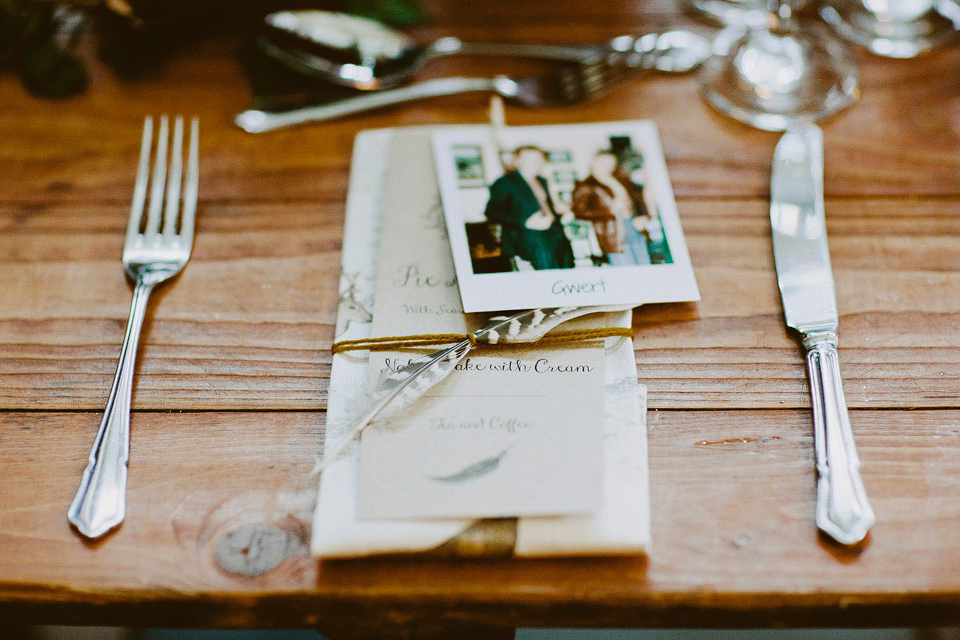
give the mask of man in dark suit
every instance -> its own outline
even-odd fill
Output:
[[[515,150],[512,168],[490,186],[490,196],[485,213],[487,218],[502,225],[501,250],[504,255],[518,257],[529,262],[536,270],[549,269],[574,268],[574,263],[572,250],[548,191],[547,182],[540,174],[546,163],[546,155],[543,150],[533,146],[524,146]]]

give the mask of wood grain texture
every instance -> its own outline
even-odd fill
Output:
[[[87,93],[58,103],[31,98],[10,74],[0,75],[0,533],[0,616],[12,621],[219,627],[316,627],[336,638],[507,637],[511,626],[846,626],[960,624],[960,546],[954,533],[960,513],[960,69],[960,49],[942,50],[918,60],[892,61],[861,55],[862,100],[824,124],[828,231],[841,317],[840,357],[866,484],[878,521],[865,545],[845,551],[820,538],[813,525],[815,488],[808,388],[800,346],[783,324],[772,259],[768,212],[770,160],[778,135],[749,129],[710,110],[699,97],[695,77],[649,74],[588,105],[544,111],[507,106],[507,122],[519,125],[650,118],[657,122],[702,298],[699,303],[642,306],[633,316],[639,377],[648,387],[654,547],[647,558],[463,561],[403,557],[318,563],[305,551],[318,481],[309,475],[323,440],[345,200],[353,139],[360,130],[389,126],[484,122],[488,98],[478,95],[451,97],[263,135],[244,134],[231,121],[251,98],[234,53],[247,34],[229,33],[188,43],[149,78],[124,83],[95,59],[95,40],[83,42],[93,75]],[[108,540],[87,545],[70,530],[65,517],[113,376],[131,295],[119,263],[143,116],[164,112],[200,115],[201,199],[194,256],[179,280],[157,291],[145,326],[136,378],[128,519]],[[582,42],[684,25],[708,35],[712,31],[665,0],[555,1],[463,3],[424,0],[432,20],[412,31],[424,41],[446,34],[474,40]],[[521,73],[532,66],[508,61],[452,59],[436,62],[423,75]],[[280,558],[263,555],[278,534],[283,544]]]
[[[333,203],[255,203],[204,201],[193,256],[177,283],[160,288],[146,325],[136,385],[135,406],[140,409],[323,409],[336,307],[342,211]],[[841,316],[841,355],[851,407],[951,407],[960,395],[960,348],[956,339],[960,320],[960,199],[923,199],[907,208],[903,199],[832,199],[827,202],[829,236]],[[634,313],[638,362],[655,408],[778,407],[808,406],[804,364],[797,341],[784,328],[772,259],[766,200],[682,198],[679,208],[703,300],[695,305],[652,305]],[[0,243],[0,398],[10,409],[94,410],[103,405],[115,366],[131,296],[119,263],[126,214],[123,206],[52,205],[42,210],[25,205],[0,205],[0,225],[7,229]]]
[[[187,626],[321,626],[326,617],[370,616],[380,622],[430,613],[445,619],[517,625],[703,626],[804,625],[815,615],[817,624],[912,624],[923,616],[926,624],[957,623],[956,594],[960,586],[960,552],[952,533],[960,513],[960,410],[854,411],[852,418],[878,523],[863,547],[843,551],[818,536],[813,526],[814,480],[809,414],[804,410],[740,411],[652,411],[649,424],[654,545],[648,558],[480,561],[404,558],[315,563],[302,548],[267,574],[252,578],[228,574],[213,561],[214,547],[223,536],[246,525],[268,523],[306,540],[316,487],[308,473],[322,435],[322,414],[274,412],[138,413],[134,418],[128,519],[116,535],[99,544],[81,544],[63,517],[96,420],[93,414],[7,413],[0,420],[5,439],[4,490],[0,496],[0,612],[18,619],[27,611],[46,620],[162,624],[164,614]],[[76,427],[88,421],[86,434]]]

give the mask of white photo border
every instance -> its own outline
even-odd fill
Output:
[[[671,259],[671,263],[621,266],[581,266],[576,268],[475,273],[466,231],[465,190],[473,190],[473,199],[480,197],[475,191],[483,185],[465,183],[456,166],[454,148],[466,146],[480,147],[486,156],[499,160],[499,153],[491,127],[440,127],[431,135],[441,198],[464,312],[486,312],[533,308],[578,306],[625,305],[699,300],[700,296],[688,252],[655,122],[646,120],[582,124],[510,127],[499,133],[504,147],[511,150],[524,145],[534,145],[543,149],[572,149],[581,165],[597,152],[610,147],[605,143],[613,137],[627,137],[642,156],[646,182],[643,189],[651,189]],[[487,188],[498,174],[487,176]]]

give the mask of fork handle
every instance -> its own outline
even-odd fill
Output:
[[[130,439],[129,423],[136,353],[148,299],[155,284],[137,280],[117,369],[107,402],[104,414],[76,495],[68,511],[68,519],[87,539],[100,537],[122,522],[125,516],[125,498]]]
[[[804,344],[807,351],[807,362],[810,379],[814,419],[814,434],[818,480],[817,514],[816,519],[818,527],[840,543],[852,545],[863,540],[875,519],[859,472],[860,464],[856,449],[843,390],[837,350],[837,337],[832,331],[805,335]]]
[[[235,118],[235,123],[241,128],[250,133],[264,132],[283,127],[311,122],[324,121],[392,105],[415,101],[422,99],[470,92],[495,90],[496,80],[491,78],[448,77],[434,79],[416,83],[405,87],[365,93],[358,96],[330,103],[279,112],[272,112],[257,110],[248,110],[241,113]]]

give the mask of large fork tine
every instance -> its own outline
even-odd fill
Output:
[[[153,120],[151,116],[147,116],[144,121],[138,167],[129,218],[126,231],[126,239],[125,246],[131,246],[135,238],[139,233],[141,225],[149,180],[150,161],[152,141]]]
[[[167,188],[164,214],[163,235],[165,242],[171,240],[176,231],[182,176],[182,163],[183,118],[179,116],[175,119],[172,148],[170,155],[170,165],[167,177]]]
[[[191,121],[190,139],[188,153],[186,177],[184,183],[180,237],[187,247],[191,247],[194,233],[194,226],[198,197],[199,174],[198,161],[198,118],[194,117]]]
[[[161,115],[159,124],[157,138],[157,144],[151,178],[151,189],[147,220],[144,230],[145,239],[148,244],[154,240],[159,230],[161,214],[163,207],[163,199],[167,168],[168,130],[168,119],[166,115]]]

